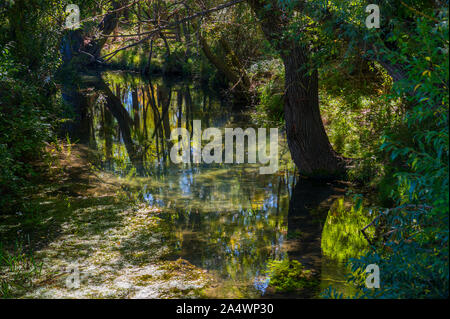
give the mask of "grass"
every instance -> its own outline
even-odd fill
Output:
[[[0,245],[0,298],[12,298],[18,293],[26,289],[31,286],[34,279],[40,276],[43,264],[36,260],[32,251],[27,251],[22,243],[17,240],[12,251],[6,249]]]

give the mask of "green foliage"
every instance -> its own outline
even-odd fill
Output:
[[[176,44],[170,54],[164,54],[164,62],[162,66],[162,70],[164,74],[170,74],[174,75],[178,74],[187,75],[191,74],[192,68],[192,60],[186,60],[186,48],[180,44]]]
[[[280,61],[276,59],[271,60],[264,60],[254,64],[249,69],[249,75],[254,81],[257,88],[257,95],[259,102],[256,107],[253,117],[256,122],[268,126],[273,125],[278,126],[282,126],[284,122],[284,70]]]
[[[22,243],[16,242],[14,248],[11,252],[3,248],[0,242],[0,298],[12,298],[20,291],[22,291],[31,285],[33,279],[39,276],[42,270],[42,263],[37,262],[32,252],[27,252]]]
[[[283,37],[310,48],[311,61],[299,72],[320,71],[320,99],[324,123],[334,148],[344,156],[358,159],[349,172],[349,179],[375,188],[382,205],[390,208],[374,209],[377,214],[370,215],[362,208],[347,208],[339,201],[330,213],[324,227],[322,246],[325,255],[338,260],[352,259],[352,282],[358,285],[360,292],[356,297],[411,298],[448,297],[448,173],[448,69],[448,1],[405,0],[379,2],[382,8],[381,21],[382,28],[369,30],[364,25],[366,0],[306,1],[300,11],[296,0],[267,1],[265,9],[270,12],[274,5],[281,5],[286,27],[283,31]],[[15,0],[12,5],[0,8],[0,197],[1,213],[13,209],[14,202],[22,197],[35,173],[31,163],[42,157],[45,142],[51,140],[59,115],[59,101],[53,76],[60,65],[59,46],[63,35],[64,7],[69,2],[52,0]],[[258,28],[254,28],[255,16],[247,6],[242,4],[229,9],[227,18],[213,12],[212,17],[183,26],[183,31],[193,31],[195,23],[206,39],[227,39],[228,47],[213,40],[212,50],[239,72],[245,69],[250,79],[250,89],[257,93],[259,100],[256,110],[256,121],[279,126],[283,123],[284,74],[282,65]],[[163,40],[155,44],[150,70],[160,70],[167,74],[193,75],[217,84],[227,82],[201,55],[187,54],[188,39],[185,44],[169,39],[170,55]],[[310,272],[296,261],[283,260],[269,262],[270,283],[278,290],[295,290],[311,285],[314,281]],[[148,65],[148,44],[118,53],[112,61],[118,66],[142,70]],[[369,291],[364,285],[364,267],[374,263],[380,266],[382,289]],[[376,229],[380,239],[370,251],[360,230],[377,216]],[[95,2],[75,0],[84,13],[102,14],[102,6]],[[14,270],[28,259],[0,252],[0,259]],[[387,65],[401,68],[399,78],[394,84],[385,69]],[[96,21],[83,24],[85,35],[94,36]],[[126,10],[127,24],[136,22],[136,12]],[[0,287],[3,295],[10,294],[10,285],[2,280]],[[167,6],[167,13],[175,13],[176,7]],[[329,297],[340,297],[330,290]],[[111,10],[113,3],[103,6]]]
[[[321,70],[321,79],[320,91],[321,111],[326,130],[330,140],[335,150],[344,156],[356,159],[348,173],[348,178],[352,181],[369,186],[377,187],[380,179],[386,176],[385,155],[380,149],[383,134],[388,130],[398,130],[404,111],[398,98],[387,98],[382,95],[392,89],[392,82],[390,78],[378,63],[363,64],[361,72],[349,71],[344,66],[352,60],[355,64],[360,60],[350,57],[344,64],[335,63],[328,65]]]
[[[15,197],[20,197],[22,188],[28,184],[26,180],[34,174],[30,162],[38,158],[44,146],[44,141],[51,139],[52,127],[48,123],[49,111],[54,108],[52,99],[47,99],[45,88],[37,87],[31,84],[13,77],[15,72],[19,67],[12,62],[8,49],[3,49],[0,55],[3,76],[0,82],[0,91],[2,98],[0,105],[0,127],[1,131],[0,140],[0,191],[3,195],[0,199],[0,206],[4,207],[10,204],[10,200]],[[9,62],[3,63],[6,59]]]
[[[282,81],[280,81],[278,79],[270,81],[260,89],[260,103],[257,107],[257,111],[264,112],[267,114],[268,118],[276,122],[282,122],[284,114],[283,110],[284,106],[284,94],[282,90],[283,86],[278,84]]]
[[[267,273],[270,277],[270,281],[269,285],[273,287],[276,291],[283,292],[293,291],[301,289],[308,287],[313,287],[317,284],[317,280],[311,271],[304,268],[302,264],[296,260],[283,259],[285,260],[275,260],[269,261]]]
[[[57,124],[59,102],[56,94],[57,90],[53,76],[60,63],[57,43],[60,33],[57,29],[57,21],[50,19],[50,10],[60,9],[59,5],[52,6],[52,1],[40,1],[37,10],[35,1],[15,1],[15,4],[5,11],[0,12],[1,21],[0,26],[0,95],[0,191],[0,205],[3,214],[14,207],[15,200],[19,200],[23,197],[25,187],[30,185],[29,181],[36,173],[33,169],[31,163],[41,157],[46,142],[52,138],[53,126]]]
[[[367,210],[361,205],[352,205],[346,208],[343,197],[334,203],[330,210],[323,228],[321,246],[324,255],[329,258],[338,261],[343,261],[360,256],[368,252],[369,248],[368,241],[364,237],[361,230],[371,222],[373,218]],[[370,239],[374,236],[374,231],[371,226],[365,232]]]
[[[55,15],[62,15],[63,9],[63,5],[60,1],[48,0],[15,0],[13,5],[5,11],[0,12],[0,43],[4,45],[12,41],[11,53],[15,58],[15,63],[22,66],[21,71],[28,76],[42,81],[56,71],[61,62],[59,55],[59,43],[63,31],[59,20],[55,19]]]
[[[177,43],[171,47],[170,56],[163,48],[154,45],[151,63],[148,62],[150,46],[135,47],[127,50],[121,51],[110,60],[109,65],[114,68],[129,70],[134,70],[151,74],[160,73],[171,76],[178,75],[188,76],[192,75],[196,66],[201,62],[198,56],[188,57],[186,55],[186,46],[180,43]],[[110,51],[118,48],[115,46],[111,46],[109,51]],[[109,53],[106,50],[104,54]],[[146,69],[148,65],[150,69]]]
[[[361,293],[354,297],[369,298],[448,298],[449,279],[448,248],[449,222],[448,218],[449,196],[448,145],[449,141],[448,132],[448,8],[442,8],[433,12],[426,12],[431,18],[420,15],[414,19],[414,27],[409,26],[408,33],[400,26],[394,27],[389,39],[391,49],[383,47],[386,56],[391,62],[403,65],[407,76],[394,84],[391,98],[401,97],[409,107],[403,123],[408,130],[392,130],[385,136],[381,149],[387,153],[391,162],[392,176],[396,178],[396,183],[391,185],[391,196],[397,206],[384,212],[375,226],[384,234],[383,240],[376,246],[376,250],[352,261],[352,276],[350,281],[358,285]],[[369,264],[376,264],[380,267],[381,289],[367,289],[364,284],[364,269]]]
[[[124,70],[133,70],[144,71],[148,63],[148,59],[149,55],[146,49],[150,50],[149,48],[133,47],[132,49],[126,50],[121,51],[117,54],[109,61],[109,65],[113,68],[118,68]],[[146,70],[151,73],[161,72],[162,59],[159,55],[155,57],[159,50],[154,50],[154,54],[152,58],[152,62],[150,65],[150,70]],[[104,50],[103,54],[106,54],[114,50],[120,48],[116,45],[111,45],[108,50]]]

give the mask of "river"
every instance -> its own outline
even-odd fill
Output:
[[[170,139],[171,130],[178,127],[192,132],[193,120],[201,120],[202,128],[215,127],[223,131],[225,127],[256,127],[247,113],[232,107],[231,103],[216,91],[204,88],[194,82],[142,77],[138,74],[108,71],[102,74],[100,79],[88,78],[87,82],[96,83],[75,91],[66,90],[64,97],[73,107],[76,120],[67,127],[72,141],[85,144],[98,153],[101,168],[133,183],[134,187],[127,191],[141,202],[160,209],[161,227],[164,231],[158,240],[169,250],[162,258],[169,260],[181,258],[206,271],[215,278],[215,284],[205,290],[203,296],[229,298],[294,297],[317,298],[322,290],[330,285],[345,293],[351,290],[345,283],[346,266],[324,256],[321,249],[322,230],[330,207],[335,200],[345,195],[346,185],[342,183],[315,182],[298,178],[291,160],[285,139],[280,129],[279,144],[279,170],[273,174],[259,174],[259,164],[172,164],[169,154],[173,143]],[[268,287],[269,278],[266,272],[270,260],[296,259],[319,275],[320,281],[315,287],[299,293],[276,292]]]

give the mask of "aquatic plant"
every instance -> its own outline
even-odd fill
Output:
[[[270,279],[269,286],[273,287],[278,292],[287,292],[314,286],[318,283],[312,271],[305,268],[298,260],[283,259],[285,260],[272,260],[268,262],[268,267],[267,274]]]

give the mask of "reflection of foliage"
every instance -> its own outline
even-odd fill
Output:
[[[392,182],[385,184],[395,205],[385,216],[385,221],[381,228],[383,242],[377,243],[376,249],[359,258],[352,261],[354,276],[351,281],[359,286],[361,293],[359,297],[372,298],[381,296],[385,298],[448,298],[449,278],[449,248],[448,244],[449,232],[449,182],[448,93],[449,74],[448,47],[448,6],[441,6],[426,13],[433,19],[425,18],[421,15],[403,19],[391,20],[396,29],[389,36],[390,48],[383,48],[387,60],[404,65],[405,75],[403,80],[395,82],[391,96],[393,98],[403,97],[404,105],[408,106],[408,110],[401,126],[387,132],[381,148],[390,159],[389,167],[392,171]],[[380,268],[381,289],[369,289],[365,286],[364,277],[359,276],[368,264],[377,264]]]
[[[296,231],[288,232],[287,237],[287,239],[301,239],[303,237],[303,233],[299,230],[294,230]]]
[[[109,168],[124,175],[133,175],[132,168],[136,164],[142,168],[136,167],[136,173],[142,175],[155,167],[166,168],[171,164],[168,158],[171,145],[170,137],[171,131],[179,126],[192,131],[192,119],[200,119],[205,123],[209,123],[211,113],[219,112],[224,113],[224,106],[215,93],[207,90],[195,88],[189,83],[158,78],[148,79],[125,72],[109,72],[102,75],[112,93],[121,103],[126,111],[124,121],[129,127],[131,140],[135,146],[139,160],[131,163],[129,151],[124,144],[122,130],[115,116],[111,115],[108,107],[103,105],[101,99],[89,106],[92,110],[96,144],[103,155],[103,159]],[[185,114],[190,116],[186,118]]]
[[[281,247],[285,230],[282,223],[284,214],[277,215],[272,213],[267,214],[263,211],[249,211],[218,213],[196,213],[182,212],[170,214],[175,218],[174,223],[169,226],[167,235],[166,242],[173,241],[174,246],[179,248],[177,255],[188,256],[190,261],[196,264],[216,269],[220,275],[233,281],[250,285],[254,278],[264,271],[266,260],[272,258],[283,258]],[[190,236],[194,232],[197,236]]]
[[[270,278],[270,285],[277,291],[292,291],[303,288],[308,287],[312,287],[317,284],[317,280],[311,270],[306,270],[302,264],[296,260],[283,259],[285,260],[275,260],[269,261],[267,273]]]
[[[165,79],[147,79],[127,73],[109,72],[103,76],[111,91],[120,101],[129,116],[126,120],[134,143],[144,150],[143,165],[146,169],[144,173],[139,172],[139,167],[130,162],[128,151],[121,138],[119,122],[99,98],[90,100],[97,103],[89,105],[93,115],[92,125],[97,147],[105,167],[131,179],[132,185],[128,191],[134,199],[144,201],[150,205],[163,208],[161,227],[164,231],[164,241],[172,250],[173,255],[187,259],[195,265],[214,270],[222,277],[233,283],[233,290],[244,298],[249,296],[242,286],[252,287],[254,278],[264,271],[267,259],[283,258],[281,247],[287,232],[285,220],[289,201],[288,194],[291,177],[287,169],[283,175],[271,176],[256,174],[258,166],[253,164],[233,165],[200,165],[189,168],[173,165],[165,157],[170,147],[166,139],[171,130],[179,126],[192,130],[192,119],[201,119],[204,126],[220,126],[229,125],[226,106],[211,92],[193,87],[190,83],[170,82]],[[143,233],[138,242],[147,242],[147,233]],[[129,256],[139,263],[143,256]],[[219,293],[225,297],[227,288]],[[127,246],[127,251],[132,251],[131,246]],[[240,286],[235,289],[237,282]]]
[[[342,261],[352,257],[356,257],[366,252],[368,248],[368,242],[364,237],[360,230],[371,222],[371,218],[362,207],[357,208],[357,207],[346,208],[344,202],[343,198],[336,201],[330,210],[324,226],[321,245],[324,255],[335,260]],[[370,234],[370,228],[366,232]]]

